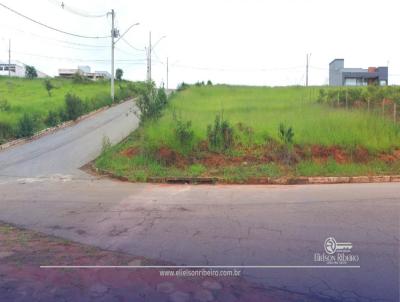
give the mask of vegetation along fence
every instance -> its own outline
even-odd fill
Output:
[[[375,86],[369,86],[367,87],[354,87],[326,88],[320,89],[318,99],[319,103],[327,104],[334,107],[350,109],[358,109],[365,110],[371,113],[381,115],[383,117],[392,119],[395,123],[400,121],[400,87],[392,86],[383,87]]]

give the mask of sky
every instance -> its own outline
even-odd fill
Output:
[[[345,67],[389,66],[389,84],[400,84],[400,44],[394,30],[399,28],[397,13],[400,9],[400,2],[396,0],[283,0],[276,1],[248,0],[205,0],[199,1],[185,0],[149,0],[143,1],[121,0],[34,0],[0,0],[2,4],[45,24],[71,33],[88,36],[110,36],[111,18],[104,15],[112,9],[116,11],[116,24],[121,34],[130,26],[138,22],[124,37],[130,46],[122,40],[117,42],[115,55],[116,67],[124,69],[124,78],[132,80],[146,80],[146,53],[144,49],[149,45],[149,32],[152,32],[153,45],[159,40],[153,51],[152,77],[158,86],[166,82],[167,74],[166,61],[169,57],[169,87],[173,88],[183,81],[190,83],[210,80],[214,83],[275,86],[304,85],[306,70],[306,54],[311,53],[309,80],[311,85],[323,85],[328,83],[328,66],[334,58],[345,58]],[[110,70],[111,44],[110,39],[88,39],[69,36],[46,28],[20,17],[0,6],[0,61],[8,61],[8,40],[11,39],[11,55],[13,60],[18,60],[52,76],[57,74],[58,68],[74,68],[78,65],[89,65],[94,70]],[[60,5],[64,1],[64,10]]]

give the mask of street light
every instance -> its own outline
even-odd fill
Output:
[[[114,102],[115,91],[114,86],[114,53],[115,45],[129,30],[135,26],[139,25],[141,23],[136,23],[132,25],[121,35],[119,35],[119,31],[114,28],[114,24],[115,16],[114,10],[111,11],[112,18],[112,22],[111,39],[111,89],[111,97]],[[115,38],[119,38],[115,41],[114,40]]]
[[[149,34],[149,42],[148,57],[148,65],[147,72],[148,82],[151,82],[152,78],[151,77],[151,71],[152,63],[151,61],[152,57],[151,53],[152,51],[158,44],[162,39],[166,38],[166,35],[162,36],[154,45],[152,45],[151,40],[151,31]]]
[[[160,38],[159,39],[154,45],[154,47],[153,45],[151,49],[153,50],[158,44],[161,40],[167,37],[165,34],[164,36],[163,36]]]

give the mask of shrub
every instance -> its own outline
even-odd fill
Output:
[[[35,67],[33,66],[28,66],[28,64],[25,68],[25,77],[29,79],[32,79],[38,77],[38,75]]]
[[[0,122],[0,144],[6,141],[10,138],[14,136],[14,131],[11,125],[5,122],[1,121]]]
[[[157,94],[158,101],[162,107],[166,106],[167,104],[168,98],[164,88],[163,87],[158,89]]]
[[[292,127],[287,127],[282,123],[281,123],[278,130],[279,137],[283,143],[283,149],[281,150],[281,154],[283,161],[287,164],[291,164],[293,161],[293,142],[294,132]]]
[[[9,104],[7,99],[4,99],[0,100],[0,111],[10,111],[11,109],[11,105]]]
[[[67,113],[66,108],[61,108],[58,112],[58,116],[61,122],[65,122],[69,120],[69,117]]]
[[[18,129],[17,131],[18,137],[29,137],[33,136],[36,127],[34,118],[30,115],[26,113],[20,118],[20,119],[18,123]]]
[[[176,122],[175,131],[175,135],[181,146],[191,146],[193,141],[194,136],[194,132],[192,129],[192,123],[191,121],[187,121],[185,122],[180,119],[176,119],[175,122]]]
[[[84,114],[85,110],[85,107],[81,99],[77,96],[73,94],[68,93],[65,97],[66,111],[67,116],[69,120],[75,120],[79,117]]]
[[[119,68],[117,68],[116,71],[116,75],[115,75],[117,80],[120,81],[122,80],[123,74],[123,70]]]
[[[79,72],[78,72],[74,73],[74,74],[72,78],[74,83],[78,84],[87,83],[89,80]]]
[[[185,83],[186,82],[182,82],[182,83],[178,85],[177,90],[178,91],[182,91],[190,87],[190,85]]]
[[[47,90],[49,98],[51,95],[51,90],[55,88],[54,87],[50,80],[48,79],[47,78],[44,82],[45,89]]]
[[[279,127],[279,137],[284,144],[287,145],[292,144],[293,142],[294,132],[292,127],[286,127],[282,122]]]
[[[209,145],[213,151],[225,151],[231,148],[234,144],[234,134],[233,127],[231,127],[228,121],[223,119],[223,114],[221,114],[216,116],[214,123],[214,125],[208,125],[207,130],[207,137]]]
[[[163,88],[158,89],[158,90],[154,87],[154,83],[148,83],[144,86],[137,87],[136,93],[138,94],[138,98],[136,104],[139,110],[136,114],[139,118],[141,123],[142,123],[148,120],[155,119],[159,118],[161,116],[162,110],[167,104],[167,100],[165,92]]]
[[[60,116],[59,115],[56,111],[50,110],[44,122],[45,122],[46,125],[50,127],[53,127],[59,124],[60,120]]]

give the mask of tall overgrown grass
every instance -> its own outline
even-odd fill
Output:
[[[233,126],[243,124],[252,130],[252,137],[251,144],[264,144],[268,138],[279,140],[278,128],[280,124],[290,125],[296,134],[293,139],[295,144],[300,145],[317,144],[327,146],[336,145],[349,149],[361,146],[372,152],[386,150],[400,146],[400,126],[395,124],[390,120],[377,115],[369,114],[363,110],[347,110],[318,103],[319,88],[289,87],[278,88],[222,86],[193,87],[184,90],[174,95],[163,115],[159,120],[146,124],[144,128],[144,133],[147,143],[153,146],[166,145],[175,150],[180,151],[181,145],[172,131],[174,127],[173,112],[179,112],[182,118],[187,121],[191,121],[195,142],[198,143],[207,137],[207,125],[212,124],[217,114],[223,110],[224,116]],[[249,144],[249,140],[242,137],[237,137],[238,143],[245,145]]]

